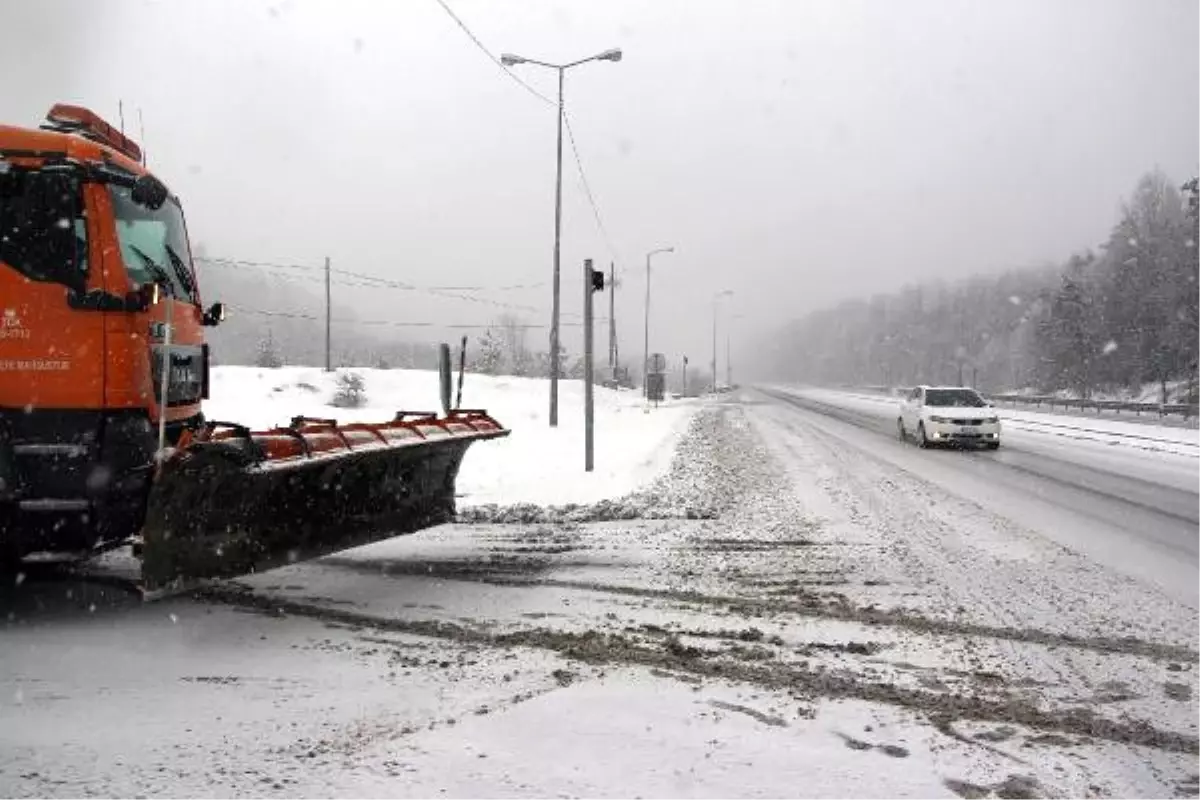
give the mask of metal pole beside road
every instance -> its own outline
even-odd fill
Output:
[[[555,203],[555,223],[552,290],[552,317],[550,335],[550,395],[549,426],[558,427],[558,386],[560,365],[559,352],[560,292],[560,250],[562,207],[562,153],[564,69],[558,67],[557,146]]]
[[[585,259],[584,264],[584,310],[583,315],[584,337],[584,351],[585,457],[585,471],[590,472],[594,470],[594,399],[593,376],[593,293],[596,289],[596,274],[592,267],[592,259]],[[598,272],[602,286],[603,274]]]
[[[649,361],[650,356],[649,345],[650,292],[651,278],[651,257],[660,253],[673,253],[675,249],[671,246],[650,251],[646,256],[646,289],[644,323],[643,378],[643,396],[649,399],[648,384],[648,378],[650,370]]]
[[[602,61],[619,62],[622,57],[621,49],[610,49],[596,55],[566,64],[554,64],[511,54],[502,54],[500,61],[506,69],[519,64],[531,64],[556,70],[558,74],[557,131],[555,208],[555,233],[552,290],[552,317],[550,331],[550,398],[549,425],[556,428],[558,420],[558,385],[560,369],[559,355],[560,301],[560,254],[562,203],[562,153],[565,70],[592,61]]]
[[[651,280],[650,263],[651,254],[648,253],[646,257],[646,282],[644,316],[644,337],[643,360],[643,396],[648,399],[649,395],[648,387],[649,365],[649,352],[648,345],[649,323],[650,293]]]
[[[616,286],[615,275],[615,262],[610,262],[609,281],[609,356],[610,379],[615,383],[617,378],[617,343],[615,321],[615,290]]]
[[[462,395],[468,337],[464,335],[461,340],[461,344],[457,390],[455,408],[462,408]]]
[[[325,371],[328,372],[332,371],[331,358],[331,269],[330,258],[326,256],[325,261]]]
[[[717,332],[719,303],[721,298],[732,295],[734,291],[726,289],[715,294],[713,300],[712,355],[712,361],[711,365],[712,373],[712,391],[716,394],[718,377],[717,366],[718,368],[717,353],[718,339]]]
[[[714,395],[716,391],[717,373],[717,324],[718,302],[717,298],[713,298],[712,344],[712,357],[711,366],[712,382],[711,389]]]

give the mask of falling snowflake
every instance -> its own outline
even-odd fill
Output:
[[[13,699],[15,704],[22,704],[24,699],[23,690],[19,688],[14,692]]]
[[[57,227],[61,229],[67,229],[71,227],[71,221],[66,218],[60,218],[56,223]]]
[[[15,585],[19,586],[25,581],[26,575],[22,572],[18,572],[15,577]]]
[[[1136,238],[1131,237],[1127,241],[1130,246],[1136,247],[1138,244],[1138,242]]]
[[[172,613],[168,615],[168,616],[171,622],[174,624],[178,622],[178,618],[176,614]]]
[[[1102,352],[1106,355],[1110,354],[1118,349],[1118,343],[1114,340],[1109,340],[1103,347]]]
[[[1011,295],[1008,299],[1011,305],[1017,306],[1021,305],[1023,301],[1021,297],[1017,295]]]

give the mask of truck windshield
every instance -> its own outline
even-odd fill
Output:
[[[108,188],[112,198],[114,214],[123,263],[130,278],[137,285],[153,282],[168,285],[176,298],[196,302],[193,272],[182,213],[174,199],[168,199],[160,208],[153,210],[134,202],[131,189],[110,184]]]
[[[85,288],[87,273],[87,235],[80,184],[74,177],[57,173],[45,173],[34,170],[10,168],[0,173],[0,263],[34,281],[60,283],[80,292]]]

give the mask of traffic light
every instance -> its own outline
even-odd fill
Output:
[[[605,276],[602,270],[592,270],[591,275],[592,292],[603,291],[605,287]]]

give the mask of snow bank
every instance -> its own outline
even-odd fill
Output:
[[[595,472],[583,471],[583,382],[576,380],[560,381],[559,428],[548,427],[548,382],[541,379],[467,374],[464,381],[463,408],[484,408],[513,432],[508,438],[473,445],[467,453],[458,480],[459,508],[487,503],[555,505],[594,502],[621,497],[655,480],[668,470],[675,446],[700,402],[693,400],[671,401],[649,410],[637,392],[595,388],[596,434]],[[431,371],[356,369],[328,373],[316,368],[287,367],[278,369],[225,366],[213,368],[211,398],[204,407],[208,419],[234,421],[260,428],[281,424],[300,414],[350,421],[384,421],[400,410],[439,410],[437,373]],[[364,378],[366,403],[358,409],[337,408],[330,404],[336,390],[336,375],[353,371]]]

